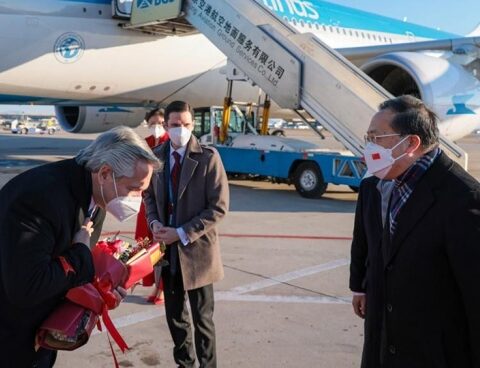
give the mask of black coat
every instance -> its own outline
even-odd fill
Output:
[[[89,207],[92,196],[92,186],[90,173],[70,159],[38,167],[18,175],[5,185],[0,192],[0,367],[30,367],[34,358],[34,336],[38,327],[60,301],[70,288],[90,282],[93,278],[94,270],[89,247],[80,243],[72,244],[72,238],[82,224]],[[105,215],[104,210],[99,210],[94,217],[95,231],[90,240],[93,244],[98,240]],[[62,256],[75,268],[75,274],[71,273],[66,276],[57,256]]]
[[[477,181],[442,153],[419,181],[407,202],[398,214],[396,230],[386,252],[382,252],[381,198],[376,186],[379,180],[373,177],[362,181],[357,207],[351,255],[350,289],[354,291],[366,291],[367,297],[365,328],[365,339],[362,363],[362,368],[376,368],[380,366],[380,355],[384,360],[384,368],[461,368],[480,367],[480,212],[480,186]]]

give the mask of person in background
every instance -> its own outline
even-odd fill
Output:
[[[480,183],[439,149],[439,134],[436,116],[422,101],[411,96],[402,96],[383,102],[372,119],[366,135],[365,162],[371,176],[361,182],[355,218],[353,238],[351,249],[350,288],[354,293],[352,302],[355,314],[365,319],[365,329],[362,368],[480,368],[480,295],[478,285],[480,278]]]
[[[163,109],[154,109],[147,113],[145,117],[145,120],[151,133],[145,140],[151,149],[167,141],[169,137],[164,126],[164,113]],[[161,266],[154,266],[154,272],[143,279],[143,286],[150,286],[155,285],[152,294],[147,299],[148,303],[163,304],[164,300],[163,293],[163,283],[161,277]],[[142,202],[137,219],[135,233],[135,239],[137,240],[141,238],[144,239],[148,237],[151,241],[153,238],[152,233],[147,225],[144,205]]]
[[[148,187],[153,171],[158,168],[159,162],[143,139],[130,128],[118,127],[101,134],[74,158],[39,166],[24,172],[10,180],[0,191],[0,368],[48,368],[53,366],[56,358],[56,351],[41,348],[36,352],[34,344],[37,329],[63,299],[69,289],[92,282],[94,278],[94,266],[90,250],[96,243],[100,235],[106,212],[123,222],[136,215],[140,206],[142,191]],[[125,296],[126,291],[118,287],[116,291],[117,303]]]
[[[192,134],[194,128],[193,111],[187,103],[182,101],[174,101],[165,108],[166,125],[170,138],[168,142],[154,149],[154,153],[160,160],[161,168],[153,177],[150,185],[144,196],[147,218],[155,240],[162,241],[167,245],[165,258],[170,264],[162,269],[162,277],[164,282],[166,318],[174,344],[173,355],[178,366],[193,368],[197,358],[200,368],[216,368],[216,339],[213,319],[214,307],[214,296],[213,283],[222,279],[224,275],[217,227],[228,211],[229,195],[227,176],[219,154],[214,148],[202,146]],[[190,321],[189,313],[192,317],[193,330]],[[187,306],[187,299],[190,306],[190,314]]]
[[[149,129],[152,134],[145,138],[150,148],[153,148],[167,141],[169,137],[164,125],[164,109],[154,109],[146,114],[145,120]]]

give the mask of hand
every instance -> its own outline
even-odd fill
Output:
[[[354,311],[354,313],[358,316],[363,319],[365,318],[366,310],[366,295],[354,295],[352,299],[352,303]]]
[[[163,227],[163,225],[162,223],[158,221],[154,221],[151,225],[151,229],[154,241],[159,241],[159,239],[160,233]]]
[[[179,240],[180,239],[178,234],[176,228],[168,227],[163,227],[158,236],[155,240],[160,242],[162,241],[167,245],[169,245]]]
[[[116,304],[114,308],[117,308],[119,305],[127,295],[127,291],[123,288],[120,286],[113,290],[113,294],[114,294],[117,300]]]
[[[93,231],[94,231],[93,224],[89,217],[87,217],[84,222],[80,229],[74,236],[72,240],[72,244],[78,243],[82,243],[88,246],[90,245],[90,238]]]

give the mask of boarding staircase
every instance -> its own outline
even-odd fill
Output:
[[[184,0],[172,5],[175,1],[169,0],[135,0],[132,10],[131,22],[123,25],[126,28],[153,33],[158,29],[158,34],[187,34],[197,31],[201,33],[226,55],[228,59],[276,102],[281,107],[296,110],[303,109],[320,122],[348,149],[355,155],[362,156],[364,145],[363,138],[371,119],[381,102],[392,97],[389,93],[341,55],[311,34],[298,32],[286,22],[280,19],[261,3],[254,0]],[[466,168],[467,164],[467,153],[454,143],[442,137],[441,144],[444,151],[452,158]],[[172,18],[163,20],[161,16],[137,18],[141,21],[132,22],[137,13],[152,14],[163,6],[162,1],[170,6],[177,6],[177,14]],[[176,24],[180,24],[181,31],[177,32]]]

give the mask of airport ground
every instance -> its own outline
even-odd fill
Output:
[[[215,319],[217,334],[218,367],[222,368],[243,367],[255,368],[274,367],[303,367],[336,368],[359,367],[363,335],[363,322],[353,315],[348,287],[348,275],[349,253],[356,197],[347,187],[331,186],[321,200],[302,199],[291,186],[255,181],[230,181],[231,201],[230,212],[220,227],[225,279],[215,285],[216,294]],[[149,288],[137,287],[111,316],[131,349],[124,355],[117,350],[120,367],[173,367],[172,344],[164,316],[164,308],[146,303],[145,298],[150,292]],[[17,174],[30,167],[46,162],[72,156],[93,139],[95,135],[75,135],[62,132],[53,136],[14,136],[8,133],[0,133],[0,187]],[[56,367],[63,368],[113,367],[113,362],[105,333],[95,333],[87,345],[73,352],[60,352]],[[480,135],[471,135],[458,142],[469,153],[471,174],[480,180]],[[132,236],[134,221],[120,224],[108,217],[103,230],[105,234],[119,230],[127,237]],[[287,135],[312,140],[317,140],[304,131],[287,131]],[[53,194],[56,188],[45,188],[45,195]],[[329,136],[322,144],[336,145]],[[147,135],[145,128],[137,128],[138,134]]]

